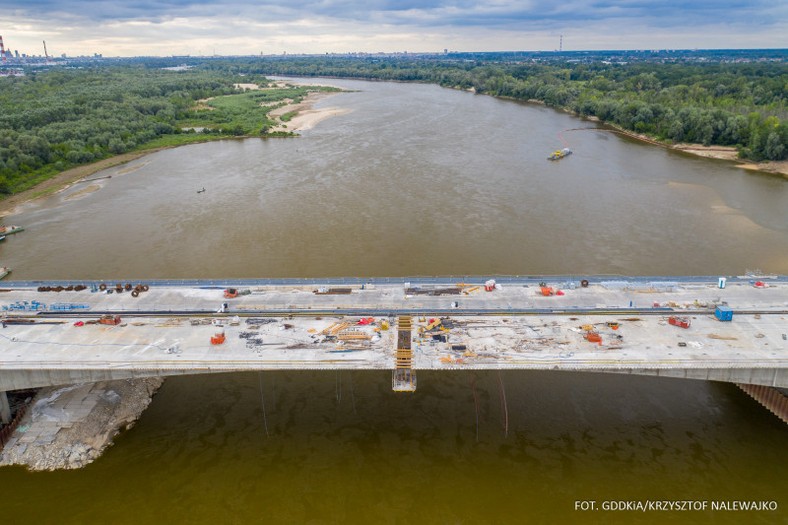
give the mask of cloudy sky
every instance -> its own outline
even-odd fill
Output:
[[[0,31],[7,48],[29,54],[42,54],[42,40],[46,40],[49,53],[57,56],[101,53],[106,56],[169,55],[215,55],[348,52],[433,52],[445,49],[456,51],[557,50],[561,34],[565,50],[594,49],[779,48],[788,48],[788,0],[327,0],[0,0]]]

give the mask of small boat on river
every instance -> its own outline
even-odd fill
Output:
[[[6,276],[11,272],[11,269],[7,267],[0,267],[0,280],[4,278]]]
[[[3,236],[12,234],[20,232],[24,230],[24,228],[19,226],[11,225],[7,226],[0,226],[0,236]]]

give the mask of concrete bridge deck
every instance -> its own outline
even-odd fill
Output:
[[[38,292],[37,287],[69,284],[4,282],[0,300],[7,326],[0,333],[0,391],[110,379],[233,371],[289,369],[395,369],[395,315],[413,314],[413,369],[543,369],[647,374],[788,387],[788,282],[784,277],[766,281],[767,287],[755,287],[749,279],[732,280],[721,290],[716,278],[643,278],[589,279],[589,287],[581,287],[579,279],[561,278],[505,278],[501,288],[485,293],[482,279],[464,279],[462,290],[451,290],[458,280],[443,280],[277,281],[148,282],[150,290],[133,297],[128,293],[112,293],[87,291]],[[75,326],[76,322],[94,320],[104,313],[120,314],[123,322],[116,326],[93,324]],[[713,316],[714,306],[725,303],[735,311],[732,322],[720,322]],[[227,300],[222,293],[227,283],[251,293]],[[686,329],[667,324],[670,315],[687,316],[692,324]],[[430,318],[444,317],[443,328],[420,334]],[[343,286],[352,290],[346,294],[315,294],[316,289]],[[543,296],[538,284],[542,280],[564,295]],[[585,340],[588,325],[602,337],[598,344]],[[225,343],[212,346],[210,338],[223,330]],[[375,325],[357,325],[359,318],[373,316]],[[227,303],[227,312],[217,313]]]

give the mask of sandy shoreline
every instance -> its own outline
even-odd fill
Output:
[[[91,164],[80,166],[64,171],[53,177],[29,189],[9,197],[0,201],[0,217],[11,215],[15,213],[18,207],[26,203],[45,197],[63,190],[99,171],[127,163],[149,154],[167,148],[157,148],[138,152],[131,152],[107,158]]]
[[[701,157],[729,161],[737,163],[739,168],[755,171],[759,171],[779,175],[788,180],[788,160],[780,161],[769,161],[757,162],[739,158],[737,148],[730,146],[705,146],[701,144],[687,143],[670,144],[657,140],[646,135],[627,130],[613,124],[601,122],[600,118],[593,116],[583,116],[567,108],[562,108],[563,111],[577,117],[593,122],[604,124],[609,128],[597,128],[597,131],[607,131],[624,135],[637,140],[657,146],[682,152]],[[535,99],[529,99],[525,102],[547,107],[545,102]],[[517,100],[509,97],[502,97],[511,100]]]
[[[89,164],[80,166],[64,171],[49,179],[29,189],[9,197],[0,201],[0,218],[17,213],[20,206],[62,191],[100,171],[127,163],[152,153],[179,146],[168,146],[141,151],[121,154]],[[313,105],[318,101],[335,93],[315,92],[309,94],[303,101],[297,104],[289,104],[271,112],[271,116],[277,117],[294,111],[299,112],[289,122],[281,123],[271,131],[286,131],[293,132],[304,131],[312,128],[320,122],[333,116],[344,114],[351,110],[333,107],[317,109],[313,109]],[[221,140],[228,139],[224,136]]]
[[[648,136],[607,124],[611,127],[608,131],[621,134],[637,140],[668,149],[682,152],[701,157],[729,161],[738,164],[738,168],[775,174],[788,179],[788,161],[773,161],[757,162],[740,159],[736,148],[731,146],[705,146],[701,144],[685,143],[668,144],[654,139]],[[589,121],[600,122],[597,118],[586,117]]]
[[[316,92],[311,92],[300,103],[294,104],[289,104],[271,111],[267,114],[271,117],[279,119],[288,113],[297,112],[288,122],[280,122],[272,131],[288,131],[295,132],[309,130],[322,121],[333,116],[347,114],[350,110],[346,108],[338,108],[334,107],[315,109],[313,107],[315,103],[336,93]]]

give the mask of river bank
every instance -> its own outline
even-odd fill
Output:
[[[80,181],[100,171],[127,163],[165,148],[157,148],[149,150],[124,153],[89,164],[75,167],[64,171],[29,189],[13,195],[0,201],[0,217],[11,215],[15,213],[17,208],[24,204],[63,190]]]
[[[98,172],[128,163],[150,154],[179,146],[175,145],[158,147],[144,150],[124,153],[89,164],[75,167],[61,172],[29,189],[13,195],[0,201],[0,217],[16,214],[20,206],[65,190]],[[349,111],[341,108],[327,108],[313,109],[316,102],[336,93],[316,92],[309,94],[303,101],[283,106],[270,114],[278,118],[284,115],[296,113],[286,122],[282,122],[271,131],[282,131],[293,132],[304,131],[312,128],[320,122],[330,117],[345,114]],[[226,136],[216,137],[205,135],[205,141],[220,140],[229,140]],[[238,137],[238,139],[253,138],[250,136]]]
[[[16,214],[19,206],[64,190],[92,175],[103,170],[130,162],[152,153],[179,146],[164,146],[146,150],[125,153],[90,164],[76,167],[62,172],[34,187],[0,201],[0,217]],[[776,174],[788,179],[788,161],[754,162],[738,158],[738,153],[735,147],[715,146],[706,147],[700,144],[685,143],[671,144],[659,141],[651,137],[602,122],[597,117],[582,117],[587,120],[602,123],[609,127],[608,131],[621,134],[643,142],[697,156],[735,162],[742,169]],[[346,114],[350,110],[334,107],[314,109],[314,105],[319,101],[336,93],[312,92],[300,102],[285,105],[268,113],[281,121],[271,131],[299,132],[311,129],[319,123],[331,117]],[[529,98],[528,103],[545,106],[544,102]],[[206,135],[206,141],[217,140],[227,140],[227,136],[212,138]],[[579,117],[581,116],[564,107],[563,111]],[[288,120],[282,122],[281,117],[291,114]],[[499,97],[510,100],[516,100],[509,97]]]
[[[150,403],[152,398],[163,382],[163,378],[145,378],[73,385],[65,387],[51,387],[40,390],[34,399],[29,410],[0,454],[0,466],[21,465],[35,471],[81,468],[96,460],[112,442],[114,437],[121,431],[131,428]]]
[[[305,131],[311,129],[320,122],[331,117],[346,114],[351,110],[344,108],[330,107],[326,108],[314,109],[314,106],[317,102],[334,94],[329,92],[310,92],[300,103],[292,103],[273,110],[268,113],[269,117],[273,117],[279,120],[279,124],[271,131],[285,131],[294,132]],[[287,120],[282,120],[282,118],[288,115],[292,116]]]
[[[689,143],[685,143],[667,144],[654,139],[648,136],[619,128],[616,127],[616,131],[622,134],[638,140],[696,156],[734,162],[741,168],[754,171],[760,171],[780,175],[784,178],[788,179],[788,161],[771,161],[757,162],[739,158],[737,148],[730,146],[705,146],[701,144]]]
[[[606,122],[594,116],[584,116],[566,107],[561,109],[561,111],[586,120],[603,124],[609,128],[592,128],[596,131],[607,131],[624,135],[639,141],[701,157],[733,162],[738,164],[740,168],[753,171],[760,171],[780,175],[788,180],[788,160],[780,161],[767,161],[759,162],[739,158],[737,148],[730,146],[706,146],[695,143],[677,143],[673,144],[656,139],[645,134],[634,132]],[[545,102],[535,99],[527,99],[527,103],[548,107]],[[509,97],[499,97],[509,100],[519,100]]]

